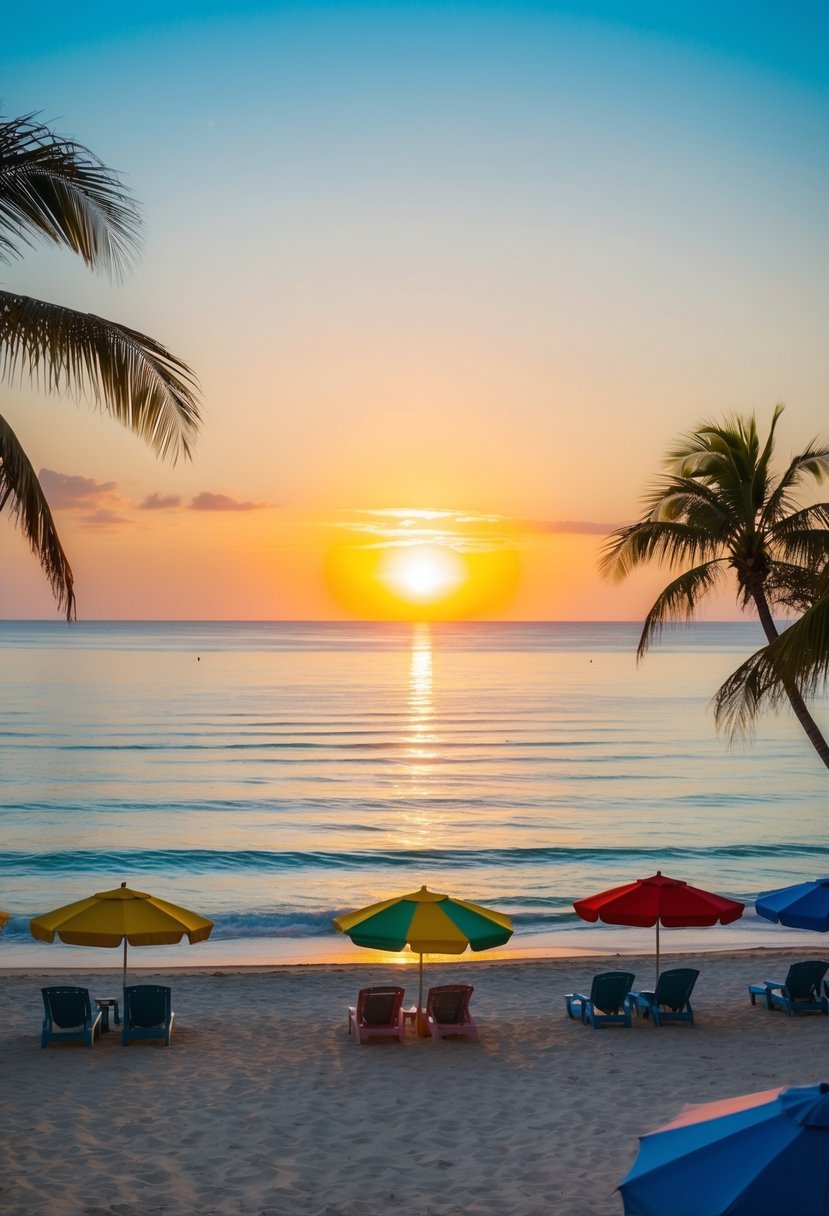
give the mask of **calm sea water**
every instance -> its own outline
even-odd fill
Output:
[[[632,624],[371,624],[0,623],[0,905],[15,914],[0,944],[9,962],[43,948],[28,939],[27,917],[122,882],[194,908],[217,921],[208,957],[319,958],[337,949],[332,915],[423,884],[508,911],[516,922],[515,945],[590,948],[602,931],[576,921],[573,899],[657,870],[747,901],[763,889],[829,872],[829,778],[796,725],[786,718],[765,721],[754,745],[732,749],[716,734],[708,702],[721,679],[760,643],[756,624],[705,624],[672,631],[637,669],[634,656],[639,627]],[[738,927],[781,945],[793,940],[755,919]]]

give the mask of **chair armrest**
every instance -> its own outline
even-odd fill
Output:
[[[763,983],[767,991],[779,990],[782,994],[787,986],[782,982],[777,982],[768,980],[764,980]]]
[[[586,1004],[589,998],[578,992],[565,994],[566,1010],[567,1016],[574,1020],[579,1020],[583,1015]]]

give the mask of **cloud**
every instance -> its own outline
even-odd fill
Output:
[[[96,506],[120,504],[116,481],[100,482],[93,479],[77,475],[70,475],[44,468],[37,474],[51,507],[61,509],[87,509]]]
[[[443,545],[461,551],[477,551],[515,545],[532,536],[547,535],[608,535],[616,525],[592,521],[515,518],[487,513],[422,509],[389,508],[385,509],[360,509],[343,513],[347,517],[337,520],[335,526],[370,538],[361,548],[390,548],[432,544]]]
[[[163,495],[159,493],[152,493],[144,498],[144,500],[138,505],[138,509],[151,511],[178,508],[181,504],[181,500],[180,496],[174,495]]]
[[[91,514],[82,517],[80,522],[84,527],[94,529],[104,529],[129,525],[132,521],[119,515],[108,507],[100,507]]]
[[[611,524],[587,521],[559,520],[541,520],[526,519],[511,521],[516,530],[526,534],[572,534],[595,535],[607,535],[617,528],[619,524]]]
[[[190,509],[200,511],[248,511],[262,509],[268,505],[262,502],[240,501],[223,494],[204,491],[194,497],[190,503]]]

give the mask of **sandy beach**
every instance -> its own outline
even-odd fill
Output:
[[[535,962],[475,962],[428,967],[431,982],[471,981],[481,1040],[381,1042],[358,1048],[346,1032],[346,1007],[362,984],[398,982],[416,999],[417,970],[407,967],[321,966],[226,970],[132,970],[133,980],[171,984],[176,1019],[172,1046],[144,1042],[122,1048],[118,1033],[103,1035],[92,1050],[72,1043],[40,1048],[41,986],[58,982],[85,984],[95,996],[117,993],[115,972],[5,971],[1,985],[0,1208],[12,1216],[58,1213],[68,1216],[230,1216],[372,1216],[399,1211],[411,1216],[440,1216],[461,1211],[476,1216],[612,1216],[622,1211],[615,1188],[635,1157],[638,1136],[672,1117],[682,1105],[783,1085],[825,1081],[829,1020],[818,1015],[793,1019],[749,1006],[747,982],[784,976],[790,962],[806,953],[764,951],[684,956],[680,963],[701,969],[694,1002],[698,1025],[593,1031],[564,1016],[564,992],[588,989],[593,970],[629,964],[642,988],[652,986],[653,956],[613,960],[558,959]]]

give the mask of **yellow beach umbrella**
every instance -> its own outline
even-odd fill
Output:
[[[511,937],[513,930],[510,917],[475,904],[430,891],[424,885],[419,891],[385,900],[334,919],[334,926],[350,937],[354,944],[370,948],[398,952],[407,946],[420,956],[417,1022],[419,1033],[424,1033],[422,1010],[423,998],[423,957],[424,953],[461,954],[469,947],[474,951],[482,951],[504,944]]]
[[[12,915],[0,910],[0,931],[10,919]]]
[[[123,882],[119,888],[98,893],[30,920],[30,931],[36,939],[51,943],[57,937],[66,944],[115,948],[123,944],[123,979],[126,986],[127,945],[144,946],[178,943],[186,935],[192,944],[207,939],[213,927],[213,922],[183,908],[143,892],[132,890]]]

